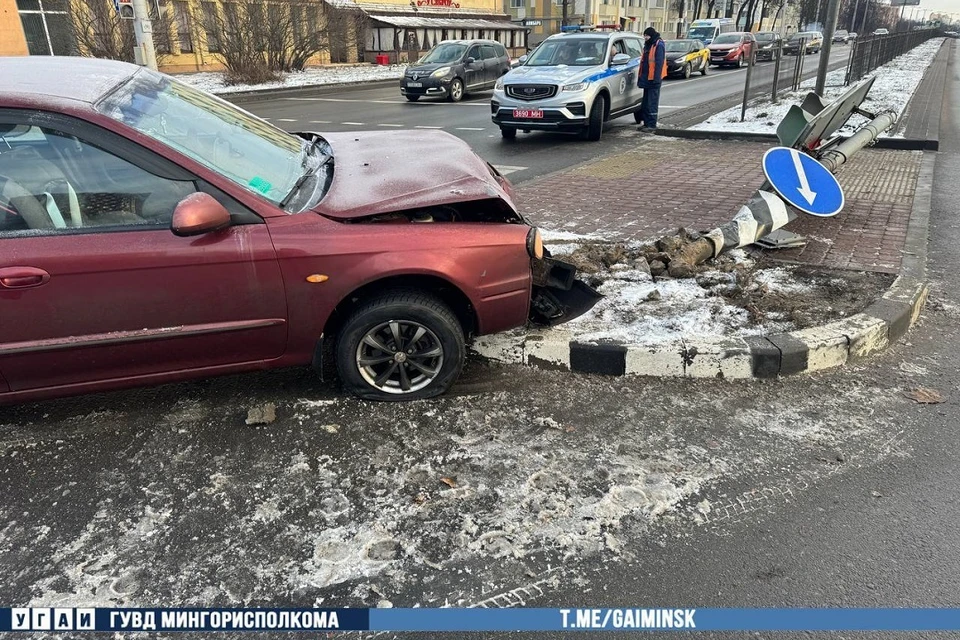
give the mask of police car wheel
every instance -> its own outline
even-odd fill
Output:
[[[592,141],[599,141],[602,135],[603,124],[606,105],[606,99],[603,95],[599,95],[595,100],[590,111],[587,127],[584,131],[584,139]]]
[[[502,138],[508,140],[512,140],[516,138],[517,134],[517,129],[512,127],[505,127],[501,126],[500,129]]]
[[[421,96],[417,95],[407,95],[405,96],[408,101],[415,102],[419,100]]]

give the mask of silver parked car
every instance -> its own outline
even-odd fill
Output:
[[[554,35],[546,39],[522,62],[522,66],[511,70],[497,82],[491,105],[492,121],[500,127],[504,139],[515,138],[518,130],[542,130],[580,133],[584,139],[600,140],[604,121],[632,113],[638,118],[643,92],[637,85],[643,44],[639,34],[621,32],[607,33],[574,32]]]

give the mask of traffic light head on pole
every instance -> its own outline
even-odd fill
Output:
[[[135,14],[132,0],[115,0],[115,5],[119,14],[122,19],[128,19],[132,20],[135,19]]]

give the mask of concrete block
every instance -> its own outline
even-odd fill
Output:
[[[692,377],[727,378],[740,379],[753,377],[753,364],[750,346],[741,338],[719,338],[709,338],[684,339],[685,355],[685,376]]]
[[[744,339],[750,350],[752,371],[754,377],[761,378],[773,378],[778,376],[780,372],[781,362],[781,354],[780,349],[764,336],[749,336]]]
[[[528,336],[524,349],[525,364],[551,370],[571,370],[570,345],[571,335],[566,331],[551,329],[540,334]]]
[[[860,313],[834,324],[842,327],[847,336],[849,344],[848,351],[848,359],[852,360],[864,357],[889,347],[888,330],[889,324],[882,319]]]
[[[685,373],[685,361],[686,355],[683,341],[679,339],[668,341],[644,344],[635,344],[627,346],[626,361],[626,373],[632,375],[639,375],[659,377],[683,377]]]
[[[807,371],[813,371],[836,367],[844,364],[848,361],[849,342],[845,331],[832,325],[826,325],[790,332],[790,336],[806,344],[807,348]]]
[[[626,357],[627,349],[624,345],[601,344],[582,344],[574,342],[569,344],[570,370],[580,372],[619,376],[626,375]]]

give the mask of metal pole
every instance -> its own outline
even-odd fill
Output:
[[[142,52],[143,60],[144,65],[153,70],[157,70],[156,54],[152,34],[152,24],[149,17],[148,5],[146,0],[133,0],[134,18],[134,30],[138,49]]]
[[[818,95],[823,96],[825,88],[826,77],[828,72],[833,39],[836,29],[839,15],[840,5],[840,0],[829,0],[828,4],[826,28],[823,34],[823,41],[821,47],[819,64],[815,90]]]
[[[745,115],[750,94],[752,72],[753,72],[755,56],[755,47],[751,47],[751,53],[748,62],[748,66],[746,75],[744,93],[741,114],[741,122],[745,121]]]
[[[833,148],[825,151],[818,160],[832,172],[834,172],[858,151],[875,141],[881,133],[893,126],[897,120],[897,114],[893,112],[887,112],[879,115],[847,140]]]
[[[774,75],[771,100],[776,103],[779,88],[778,85],[781,64],[783,45],[783,40],[781,39],[778,49],[776,52],[776,57],[774,69]]]
[[[856,31],[856,27],[857,17],[859,12],[860,2],[862,0],[855,0],[854,9],[854,13],[849,27],[849,31]]]

